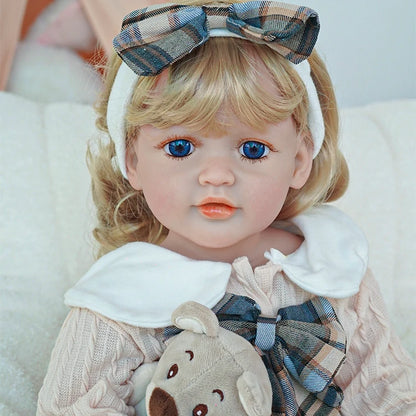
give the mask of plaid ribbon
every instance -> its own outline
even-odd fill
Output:
[[[343,329],[329,301],[322,297],[316,297],[300,305],[292,306],[280,309],[277,318],[262,317],[260,307],[249,297],[227,294],[213,309],[217,316],[221,326],[242,336],[255,346],[265,365],[271,382],[273,393],[272,416],[299,416],[303,415],[330,416],[340,415],[339,409],[343,398],[342,390],[332,380],[345,359],[346,339]],[[300,405],[297,402],[292,379],[296,380],[310,393]],[[168,337],[180,331],[175,327],[169,327],[164,332]]]
[[[320,27],[317,13],[313,10],[305,7],[271,1],[247,1],[249,2],[212,6],[191,6],[171,3],[156,5],[133,11],[124,18],[121,31],[113,40],[114,49],[129,67],[138,75],[146,76],[158,74],[165,68],[183,57],[197,47],[205,43],[210,36],[221,36],[215,30],[225,31],[228,36],[236,36],[258,43],[266,44],[293,63],[299,63],[310,55],[316,42]]]

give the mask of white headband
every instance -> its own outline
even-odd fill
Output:
[[[123,177],[127,179],[125,159],[125,152],[126,148],[125,143],[126,134],[125,123],[125,115],[136,85],[138,77],[123,61],[115,78],[109,98],[107,110],[107,124],[110,135],[115,144],[117,158],[119,167]],[[305,60],[298,64],[291,64],[296,70],[303,82],[306,88],[309,101],[308,124],[312,137],[314,146],[313,155],[314,159],[319,152],[323,142],[325,133],[325,127],[321,108],[316,88],[310,74],[310,67],[308,61]],[[225,29],[212,29],[210,35],[212,37],[239,37]]]

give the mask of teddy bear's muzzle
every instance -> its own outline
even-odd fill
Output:
[[[174,398],[161,388],[157,387],[152,391],[149,403],[149,416],[178,416],[178,411],[175,402]]]

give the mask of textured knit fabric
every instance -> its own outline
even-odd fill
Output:
[[[157,360],[165,349],[161,330],[139,328],[109,320],[86,309],[73,308],[65,321],[53,352],[47,375],[39,395],[38,416],[53,415],[105,415],[109,416],[124,415],[134,415],[134,408],[128,404],[132,393],[131,374],[142,363]],[[340,414],[348,416],[390,415],[411,416],[416,414],[416,367],[390,328],[378,286],[371,273],[367,272],[357,295],[346,299],[330,299],[347,336],[347,358],[334,380],[345,392]],[[314,297],[287,279],[277,266],[270,262],[253,270],[246,257],[234,260],[232,273],[227,290],[232,293],[251,297],[258,303],[265,315],[276,316],[280,308],[302,303]],[[296,391],[298,402],[306,398],[306,393],[297,385]],[[313,415],[315,410],[311,409],[307,414]]]

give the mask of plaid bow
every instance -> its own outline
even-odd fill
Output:
[[[316,42],[320,26],[317,13],[313,10],[305,7],[271,1],[248,1],[250,2],[211,6],[190,6],[172,3],[152,6],[133,11],[124,18],[121,31],[113,40],[115,50],[128,66],[138,75],[146,76],[158,74],[165,68],[207,41],[212,30],[226,30],[229,36],[235,35],[257,43],[264,43],[292,62],[299,63],[309,56]],[[212,31],[211,36],[216,36]]]
[[[322,297],[316,297],[300,305],[292,306],[280,309],[277,318],[264,318],[257,304],[248,297],[227,294],[213,309],[220,322],[221,327],[239,334],[253,344],[263,360],[269,375],[273,391],[272,415],[293,416],[306,415],[333,416],[338,415],[343,396],[342,390],[334,384],[333,378],[345,359],[346,339],[343,329],[329,301]],[[310,393],[299,406],[296,401],[295,392],[291,378],[295,379]]]

